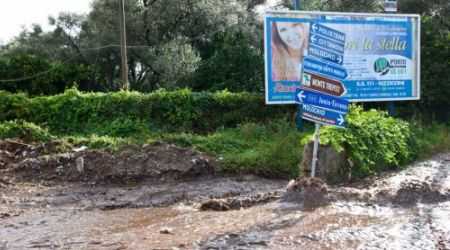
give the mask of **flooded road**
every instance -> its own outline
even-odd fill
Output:
[[[0,184],[0,249],[200,249],[418,249],[450,249],[450,154],[441,154],[429,160],[417,163],[403,171],[392,173],[354,184],[328,188],[329,204],[313,208],[307,207],[301,199],[285,201],[287,180],[269,180],[251,176],[233,177],[205,176],[190,180],[167,182],[150,181],[128,186],[94,185],[73,183],[69,185],[52,185],[41,183]],[[200,210],[202,203],[218,199],[227,204],[237,204],[241,206],[228,206],[224,211]]]

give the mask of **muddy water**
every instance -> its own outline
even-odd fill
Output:
[[[132,186],[89,186],[78,184],[60,186],[56,185],[23,184],[9,185],[0,189],[0,248],[11,249],[412,249],[450,249],[450,154],[443,154],[426,161],[418,163],[405,170],[351,185],[329,188],[329,204],[311,209],[301,201],[286,202],[281,199],[255,205],[249,208],[224,211],[199,211],[199,204],[212,198],[238,198],[277,191],[283,194],[287,181],[267,180],[251,176],[239,177],[206,177],[196,180],[168,183],[145,182]]]

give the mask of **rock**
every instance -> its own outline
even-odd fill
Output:
[[[82,157],[78,157],[76,160],[76,166],[77,170],[81,175],[84,171],[84,158]]]
[[[0,213],[0,219],[3,219],[11,217],[11,214],[7,213]]]
[[[164,227],[166,228],[162,228],[160,231],[161,234],[173,234],[173,230],[172,228]]]
[[[294,180],[290,181],[287,187],[287,192],[283,195],[282,199],[283,201],[299,203],[303,203],[304,207],[312,208],[323,205],[327,204],[330,200],[328,196],[328,188],[325,182],[318,178],[301,177]]]
[[[215,211],[227,211],[231,209],[230,204],[224,199],[212,199],[210,200],[205,202],[201,204],[200,209],[202,211],[206,211],[210,210]]]
[[[86,146],[81,146],[81,147],[73,149],[74,152],[81,152],[86,150],[87,149],[89,148]]]
[[[345,152],[338,152],[329,145],[320,145],[319,147],[317,164],[316,166],[315,177],[321,178],[327,181],[327,183],[339,183],[344,182],[349,180],[350,176],[350,169],[351,171],[350,163],[347,159]],[[311,176],[311,168],[314,142],[312,141],[304,146],[303,159],[300,166],[304,176]]]
[[[62,176],[64,173],[64,166],[60,165],[62,166],[58,166],[56,169],[56,173],[60,176]]]

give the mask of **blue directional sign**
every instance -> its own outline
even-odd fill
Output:
[[[322,124],[327,125],[337,126],[342,128],[346,126],[345,121],[346,114],[348,111],[348,106],[349,102],[347,100],[328,95],[306,89],[300,88],[296,92],[296,102],[302,105],[303,110],[302,115],[303,119]]]
[[[321,74],[321,75],[341,80],[345,79],[348,75],[346,70],[342,67],[337,65],[323,62],[314,58],[315,57],[306,56],[304,59],[304,65],[303,63],[304,70],[305,72],[316,73]]]
[[[310,44],[313,44],[329,50],[340,54],[343,54],[345,49],[345,45],[344,44],[340,42],[336,42],[333,40],[325,38],[319,35],[313,34],[310,37]]]
[[[318,46],[312,45],[314,44],[310,44],[309,49],[309,55],[314,56],[320,59],[324,60],[341,65],[343,64],[343,59],[344,61],[343,54],[341,53],[337,53],[326,50]]]
[[[345,44],[345,33],[338,31],[334,29],[328,28],[328,27],[317,23],[313,23],[310,29],[311,33],[318,34],[328,38],[334,41],[339,42],[343,44]]]
[[[298,88],[296,94],[296,102],[302,104],[307,104],[315,106],[319,108],[327,110],[345,114],[348,112],[348,107],[349,103],[346,99],[336,97],[326,94],[321,93],[319,92],[301,88]]]
[[[318,123],[325,125],[330,125],[342,128],[345,128],[346,124],[346,123],[345,119],[346,115],[341,113],[327,110],[308,104],[302,104],[301,103],[303,112],[302,114],[302,118],[313,122]]]

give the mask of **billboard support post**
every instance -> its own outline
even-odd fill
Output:
[[[397,13],[397,1],[395,0],[385,0],[385,13]],[[396,115],[396,108],[395,103],[391,101],[392,102],[388,102],[388,112],[389,116],[393,116],[392,117]]]
[[[296,105],[298,106],[295,118],[296,126],[298,131],[303,131],[304,125],[303,126],[302,112],[303,114],[302,106],[300,105]],[[296,10],[300,10],[301,4],[301,0],[293,0],[294,9]]]

